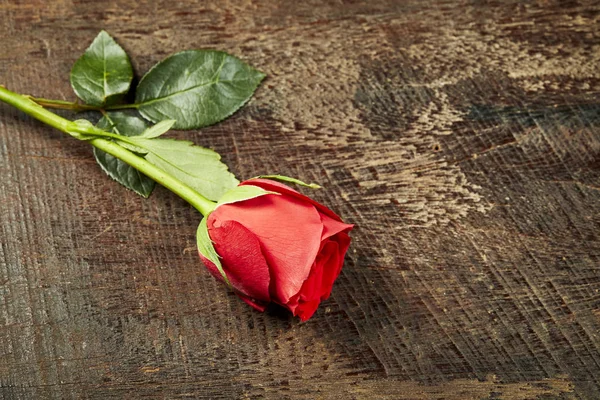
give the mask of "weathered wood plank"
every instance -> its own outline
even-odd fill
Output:
[[[447,1],[291,2],[250,1],[189,4],[174,2],[15,2],[0,2],[0,83],[18,92],[74,100],[67,78],[72,64],[100,29],[107,29],[130,54],[138,76],[167,54],[186,48],[218,48],[234,53],[270,75],[248,107],[224,123],[201,131],[176,134],[217,150],[240,178],[274,171],[322,183],[326,189],[313,194],[357,226],[347,262],[330,298],[309,323],[301,324],[275,308],[262,315],[245,306],[206,273],[196,257],[194,233],[200,216],[182,201],[161,188],[147,201],[109,181],[93,163],[90,149],[5,106],[0,107],[0,398],[318,398],[463,399],[600,398],[600,68],[600,7],[594,1],[492,2]]]

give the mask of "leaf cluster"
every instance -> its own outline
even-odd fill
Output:
[[[69,79],[76,94],[85,104],[84,109],[94,108],[102,112],[103,116],[96,127],[112,134],[112,141],[138,154],[211,200],[216,200],[239,183],[220,160],[220,156],[211,150],[196,146],[192,142],[158,138],[170,129],[196,129],[217,123],[233,114],[249,100],[265,75],[232,55],[217,50],[190,50],[173,54],[155,65],[144,75],[136,87],[132,88],[133,70],[127,52],[107,33],[102,30],[73,67]],[[113,179],[144,197],[149,197],[156,183],[122,161],[96,148],[94,154],[97,161],[105,172]],[[122,105],[123,100],[131,90],[135,90],[135,103]]]

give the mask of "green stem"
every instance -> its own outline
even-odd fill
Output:
[[[206,215],[212,211],[216,204],[203,196],[177,179],[135,154],[112,141],[101,138],[97,138],[89,141],[93,146],[110,154],[115,157],[120,159],[170,190],[185,200],[197,209],[201,214]]]
[[[204,215],[210,213],[214,208],[216,204],[203,196],[193,189],[141,157],[109,140],[101,138],[95,138],[87,141],[97,148],[123,161],[173,192],[188,202]],[[99,135],[96,131],[103,132],[93,127],[87,132],[74,122],[61,117],[47,110],[31,98],[13,92],[0,85],[0,100],[57,129],[70,135],[74,132],[94,134]],[[101,135],[110,137],[111,133],[107,135]]]
[[[54,100],[42,98],[38,98],[30,96],[23,96],[33,101],[39,105],[45,107],[59,109],[65,109],[77,111],[85,111],[89,110],[100,111],[99,107],[82,104],[71,102],[59,100]]]
[[[58,109],[64,109],[76,111],[106,111],[111,110],[132,109],[136,109],[140,106],[137,104],[121,104],[109,106],[102,107],[89,105],[66,101],[32,97],[33,96],[23,96],[44,107]]]
[[[108,111],[112,110],[131,109],[137,109],[139,108],[139,104],[134,104],[136,103],[132,104],[119,104],[105,107],[104,110]]]
[[[90,136],[110,138],[133,145],[135,145],[135,142],[131,141],[128,137],[123,135],[105,131],[94,126],[82,125],[77,125],[77,122],[74,121],[75,127],[70,129],[68,133],[77,138],[83,140],[90,140]],[[83,135],[84,136],[74,135],[74,133]]]

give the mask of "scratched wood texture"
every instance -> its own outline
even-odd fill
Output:
[[[262,315],[244,304],[206,273],[196,256],[195,232],[200,216],[184,202],[161,187],[146,201],[106,178],[94,163],[90,148],[3,105],[0,111],[0,398],[10,400],[39,399],[199,398],[310,399],[599,399],[600,393],[600,7],[596,1],[266,1],[177,2],[169,1],[0,1],[0,83],[18,92],[74,101],[68,80],[70,68],[101,28],[107,30],[130,54],[138,77],[166,55],[187,48],[215,48],[230,51],[269,74],[249,105],[224,123],[202,130],[174,134],[217,150],[240,178],[277,172],[321,183],[326,189],[311,194],[356,225],[353,244],[332,295],[309,322],[303,324],[275,308]]]

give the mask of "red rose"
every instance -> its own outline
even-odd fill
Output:
[[[208,234],[220,259],[222,268],[235,292],[246,302],[262,312],[269,302],[275,302],[289,309],[304,322],[313,315],[321,301],[329,297],[333,283],[339,274],[350,242],[349,232],[353,226],[342,222],[338,216],[326,207],[280,183],[265,179],[253,179],[240,183],[240,187],[252,185],[277,194],[265,194],[258,197],[218,206],[207,218]],[[201,259],[215,277],[224,279],[215,264],[201,254]]]

